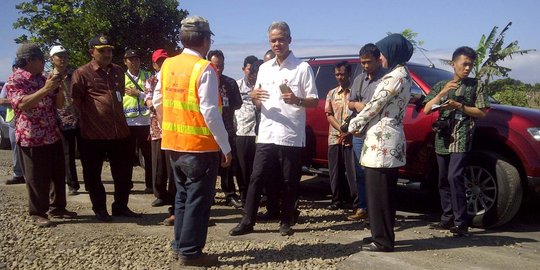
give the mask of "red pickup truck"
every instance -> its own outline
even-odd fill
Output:
[[[540,192],[540,110],[496,104],[492,99],[492,105],[485,118],[478,121],[474,138],[472,158],[466,169],[466,191],[469,215],[474,216],[472,223],[474,227],[495,227],[505,224],[513,218],[521,206],[524,196]],[[407,165],[400,169],[400,183],[406,183],[423,188],[431,187],[436,192],[437,180],[437,166],[434,149],[434,133],[431,126],[438,116],[437,112],[427,116],[423,112],[422,101],[435,83],[452,77],[451,72],[420,64],[408,63],[407,66],[414,82],[411,91],[411,97],[404,121],[404,126],[407,142]],[[304,58],[311,66],[315,74],[319,97],[319,105],[315,108],[307,110],[306,132],[307,136],[306,159],[310,168],[318,169],[327,167],[327,148],[328,124],[324,111],[326,93],[337,85],[334,76],[334,63],[345,60],[353,64],[354,69],[359,72],[357,56],[336,56]]]

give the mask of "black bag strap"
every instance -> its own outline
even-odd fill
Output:
[[[126,72],[126,73],[127,76],[130,80],[139,90],[140,91],[144,93],[145,92],[138,83],[138,82],[135,81],[130,74]],[[140,75],[139,76],[143,75],[142,72],[139,72]]]

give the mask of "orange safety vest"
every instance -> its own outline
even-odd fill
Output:
[[[181,152],[210,152],[219,151],[219,147],[204,119],[200,111],[198,93],[200,77],[210,62],[197,56],[184,53],[171,58],[167,58],[163,64],[161,71],[161,78],[163,101],[162,140],[161,145],[162,149],[171,150]],[[218,105],[220,112],[222,105],[221,98]]]

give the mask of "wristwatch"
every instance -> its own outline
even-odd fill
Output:
[[[305,99],[299,98],[298,99],[298,100],[296,104],[298,106],[303,106],[304,100]]]

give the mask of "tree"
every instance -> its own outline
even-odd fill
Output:
[[[518,54],[522,55],[536,50],[532,49],[522,50],[518,45],[518,40],[514,41],[504,47],[504,39],[506,32],[512,24],[510,21],[503,30],[497,35],[498,27],[495,25],[488,36],[482,35],[476,51],[478,56],[473,69],[473,73],[477,79],[482,80],[487,86],[494,76],[508,77],[508,72],[512,70],[507,67],[500,66],[498,63],[509,57],[510,58]],[[450,64],[452,60],[447,60],[441,59],[442,62],[446,64]]]
[[[123,53],[127,47],[139,50],[144,68],[150,69],[150,55],[154,49],[163,48],[172,53],[178,49],[180,21],[188,14],[185,10],[178,9],[178,0],[34,0],[20,3],[16,7],[23,15],[13,24],[14,28],[20,28],[28,31],[31,36],[23,35],[14,40],[18,43],[29,41],[39,43],[46,52],[54,44],[62,44],[68,51],[72,67],[80,66],[89,60],[88,51],[88,41],[93,37],[101,33],[108,35],[115,44],[114,57],[113,62],[122,64]]]
[[[423,40],[419,40],[417,39],[418,33],[409,28],[407,28],[402,31],[403,32],[397,33],[402,35],[409,41],[410,41],[413,46],[414,47],[418,49],[426,59],[430,62],[430,66],[434,66],[434,65],[429,58],[425,55],[426,49],[420,46],[423,46],[424,42]],[[394,34],[391,32],[387,32],[387,36],[388,35]]]
[[[498,101],[503,104],[526,107],[535,108],[540,108],[540,84],[533,85],[524,83],[518,80],[513,79],[509,78],[504,78],[506,79],[501,79],[491,82],[485,89]]]

